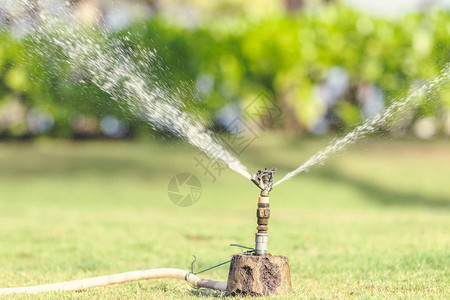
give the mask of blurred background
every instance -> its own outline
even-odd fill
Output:
[[[334,137],[341,136],[438,75],[450,58],[450,1],[414,0],[262,0],[258,1],[226,0],[216,1],[198,0],[102,1],[98,0],[40,1],[28,0],[30,6],[16,6],[17,0],[0,0],[0,266],[0,288],[49,283],[148,268],[167,267],[189,269],[195,253],[197,271],[227,260],[240,250],[227,245],[235,243],[252,247],[256,225],[255,212],[259,190],[234,172],[216,168],[195,148],[167,132],[157,131],[115,102],[74,65],[70,66],[51,41],[34,42],[29,38],[41,10],[57,14],[59,6],[68,4],[75,18],[84,24],[93,40],[114,42],[139,63],[153,56],[155,68],[141,69],[186,103],[186,110],[204,119],[208,128],[226,135],[229,123],[239,117],[251,124],[246,108],[261,100],[270,100],[278,117],[266,122],[238,155],[251,174],[264,167],[279,167],[275,182],[329,144]],[[294,293],[288,299],[371,297],[380,298],[448,298],[450,227],[450,89],[447,81],[438,89],[431,89],[416,99],[417,105],[409,106],[388,124],[383,124],[373,135],[336,156],[276,187],[271,193],[269,252],[289,257]],[[199,296],[183,282],[164,280],[139,282],[56,295],[37,295],[42,298],[156,298],[185,299]],[[201,197],[193,206],[179,207],[168,199],[168,183],[182,171],[196,175],[201,183]],[[225,280],[229,269],[226,265],[203,274],[207,278]]]
[[[169,86],[189,92],[202,109],[202,117],[213,127],[242,114],[242,109],[263,90],[285,113],[271,127],[292,136],[319,135],[347,131],[362,121],[382,111],[396,98],[405,96],[409,89],[435,77],[448,61],[450,45],[450,2],[426,0],[408,1],[314,1],[296,0],[249,2],[233,0],[214,2],[198,0],[192,1],[125,1],[71,0],[71,8],[81,22],[94,28],[107,29],[113,38],[123,40],[126,46],[136,49],[146,48],[155,51],[166,72],[158,76]],[[0,138],[17,139],[45,136],[71,138],[122,138],[148,135],[148,127],[131,115],[126,115],[96,86],[83,81],[82,75],[43,56],[35,55],[31,58],[25,53],[34,53],[33,45],[27,42],[27,32],[31,29],[40,10],[62,5],[59,1],[43,1],[21,11],[13,11],[4,4],[0,6],[1,41],[0,48]],[[433,96],[433,102],[425,96],[418,108],[409,110],[401,119],[384,129],[385,134],[396,136],[415,136],[421,139],[450,136],[450,90]]]

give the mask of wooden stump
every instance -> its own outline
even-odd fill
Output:
[[[238,254],[233,256],[230,267],[226,292],[226,296],[250,296],[255,297],[267,295],[282,295],[290,293],[292,289],[291,282],[288,258],[283,256],[272,256],[270,253],[265,256],[247,255],[240,255]]]

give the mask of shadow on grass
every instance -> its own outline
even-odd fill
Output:
[[[193,296],[195,296],[205,298],[222,298],[225,296],[225,292],[214,290],[206,288],[194,288],[190,290],[190,294]]]
[[[380,204],[387,205],[410,206],[423,206],[450,209],[450,199],[445,197],[426,195],[415,192],[402,192],[391,189],[357,178],[351,177],[331,168],[327,168],[316,172],[310,176],[318,176],[320,179],[350,186],[358,190],[369,199]]]
[[[157,172],[161,173],[159,166],[137,159],[122,157],[113,157],[93,155],[76,156],[66,155],[54,154],[52,155],[35,155],[32,160],[25,161],[16,160],[14,164],[6,165],[0,165],[0,177],[9,177],[16,176],[18,177],[57,176],[69,177],[89,174],[93,176],[123,177],[124,175],[143,178],[149,178]]]

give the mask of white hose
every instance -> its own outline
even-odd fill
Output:
[[[89,288],[121,283],[148,279],[173,278],[185,280],[191,285],[195,287],[201,287],[224,291],[226,290],[227,282],[203,279],[190,272],[184,270],[171,268],[163,268],[159,269],[154,269],[128,272],[91,278],[58,283],[41,285],[24,287],[6,288],[0,288],[0,294],[7,294],[24,293],[33,294],[50,291],[68,291],[81,290]]]

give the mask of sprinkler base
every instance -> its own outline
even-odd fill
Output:
[[[238,254],[233,256],[231,262],[227,284],[226,296],[247,296],[256,297],[268,295],[283,295],[288,294],[292,291],[288,257],[282,256],[272,256],[270,253],[264,256],[252,255],[242,255]]]

